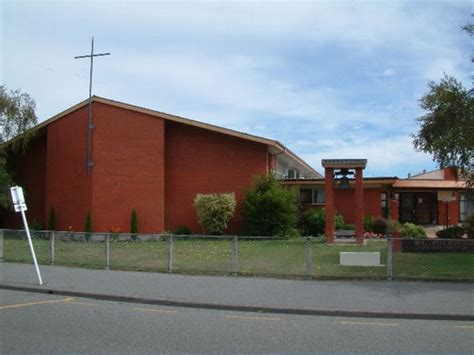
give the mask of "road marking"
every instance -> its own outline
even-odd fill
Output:
[[[387,326],[393,326],[395,327],[401,325],[398,323],[390,323],[372,322],[364,322],[346,321],[336,321],[335,323],[343,324],[358,325],[368,325]]]
[[[86,306],[91,306],[95,307],[99,306],[97,304],[89,303],[80,302],[72,301],[67,301],[63,303],[70,304],[74,304]]]
[[[471,329],[474,329],[474,326],[470,326],[464,325],[466,326],[451,326],[454,328]]]
[[[18,304],[10,305],[0,306],[0,310],[18,308],[31,306],[43,304],[65,303],[66,303],[71,301],[75,299],[72,297],[71,297],[63,299],[57,300],[42,301],[32,302],[22,304]]]
[[[133,308],[133,310],[144,312],[151,312],[160,313],[164,313],[173,314],[178,312],[176,311],[165,310],[157,309],[139,308]]]
[[[231,316],[227,315],[229,316],[225,316],[225,318],[233,319],[237,319],[254,320],[259,320],[276,321],[280,321],[280,319],[278,318],[259,317],[243,316]]]

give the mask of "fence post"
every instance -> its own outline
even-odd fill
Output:
[[[55,232],[53,231],[50,233],[49,248],[50,265],[54,265],[55,261]]]
[[[393,258],[392,249],[393,241],[391,237],[387,238],[387,279],[390,281],[392,281],[393,275]]]
[[[107,234],[105,234],[105,270],[109,270],[110,262],[110,236],[107,232]]]
[[[173,237],[174,236],[170,235],[168,237],[168,265],[167,269],[168,273],[172,273],[173,263]]]
[[[312,279],[314,275],[313,272],[313,266],[312,247],[312,239],[313,238],[309,237],[307,238],[306,239],[306,265],[307,263],[306,275],[308,279]]]
[[[4,231],[2,228],[0,231],[0,262],[2,262],[4,261],[3,254],[3,249],[4,251],[3,245],[4,235]]]
[[[232,275],[234,276],[238,276],[238,271],[239,267],[238,262],[238,238],[237,236],[233,236],[232,243]]]

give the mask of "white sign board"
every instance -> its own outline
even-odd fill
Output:
[[[34,264],[38,278],[39,284],[43,286],[43,283],[40,272],[36,257],[28,225],[25,213],[27,209],[25,200],[22,188],[18,186],[10,188],[12,200],[14,205],[15,211],[21,213],[28,241]]]
[[[16,186],[10,188],[12,199],[14,205],[15,211],[16,212],[26,211],[27,209],[24,196],[22,187]]]

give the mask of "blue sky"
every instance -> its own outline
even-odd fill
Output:
[[[470,88],[473,69],[470,59],[473,50],[472,41],[460,28],[471,20],[472,1],[271,1],[211,2],[193,1],[171,2],[145,1],[1,1],[1,83],[12,89],[22,89],[36,100],[38,118],[42,121],[86,98],[88,94],[89,61],[72,57],[90,52],[90,39],[94,34],[96,51],[113,53],[108,57],[98,58],[94,64],[94,94],[278,140],[299,155],[317,170],[322,171],[320,159],[345,158],[368,158],[366,176],[400,176],[436,168],[430,156],[413,151],[411,135],[419,129],[415,119],[422,114],[417,102],[426,91],[428,80],[438,81],[446,73],[455,76]]]

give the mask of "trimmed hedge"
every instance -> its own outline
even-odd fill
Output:
[[[236,206],[236,202],[234,193],[226,193],[220,194],[216,193],[214,194],[197,194],[194,201],[194,207],[195,207],[199,223],[205,233],[212,235],[220,235],[227,229],[229,220],[233,216]]]

